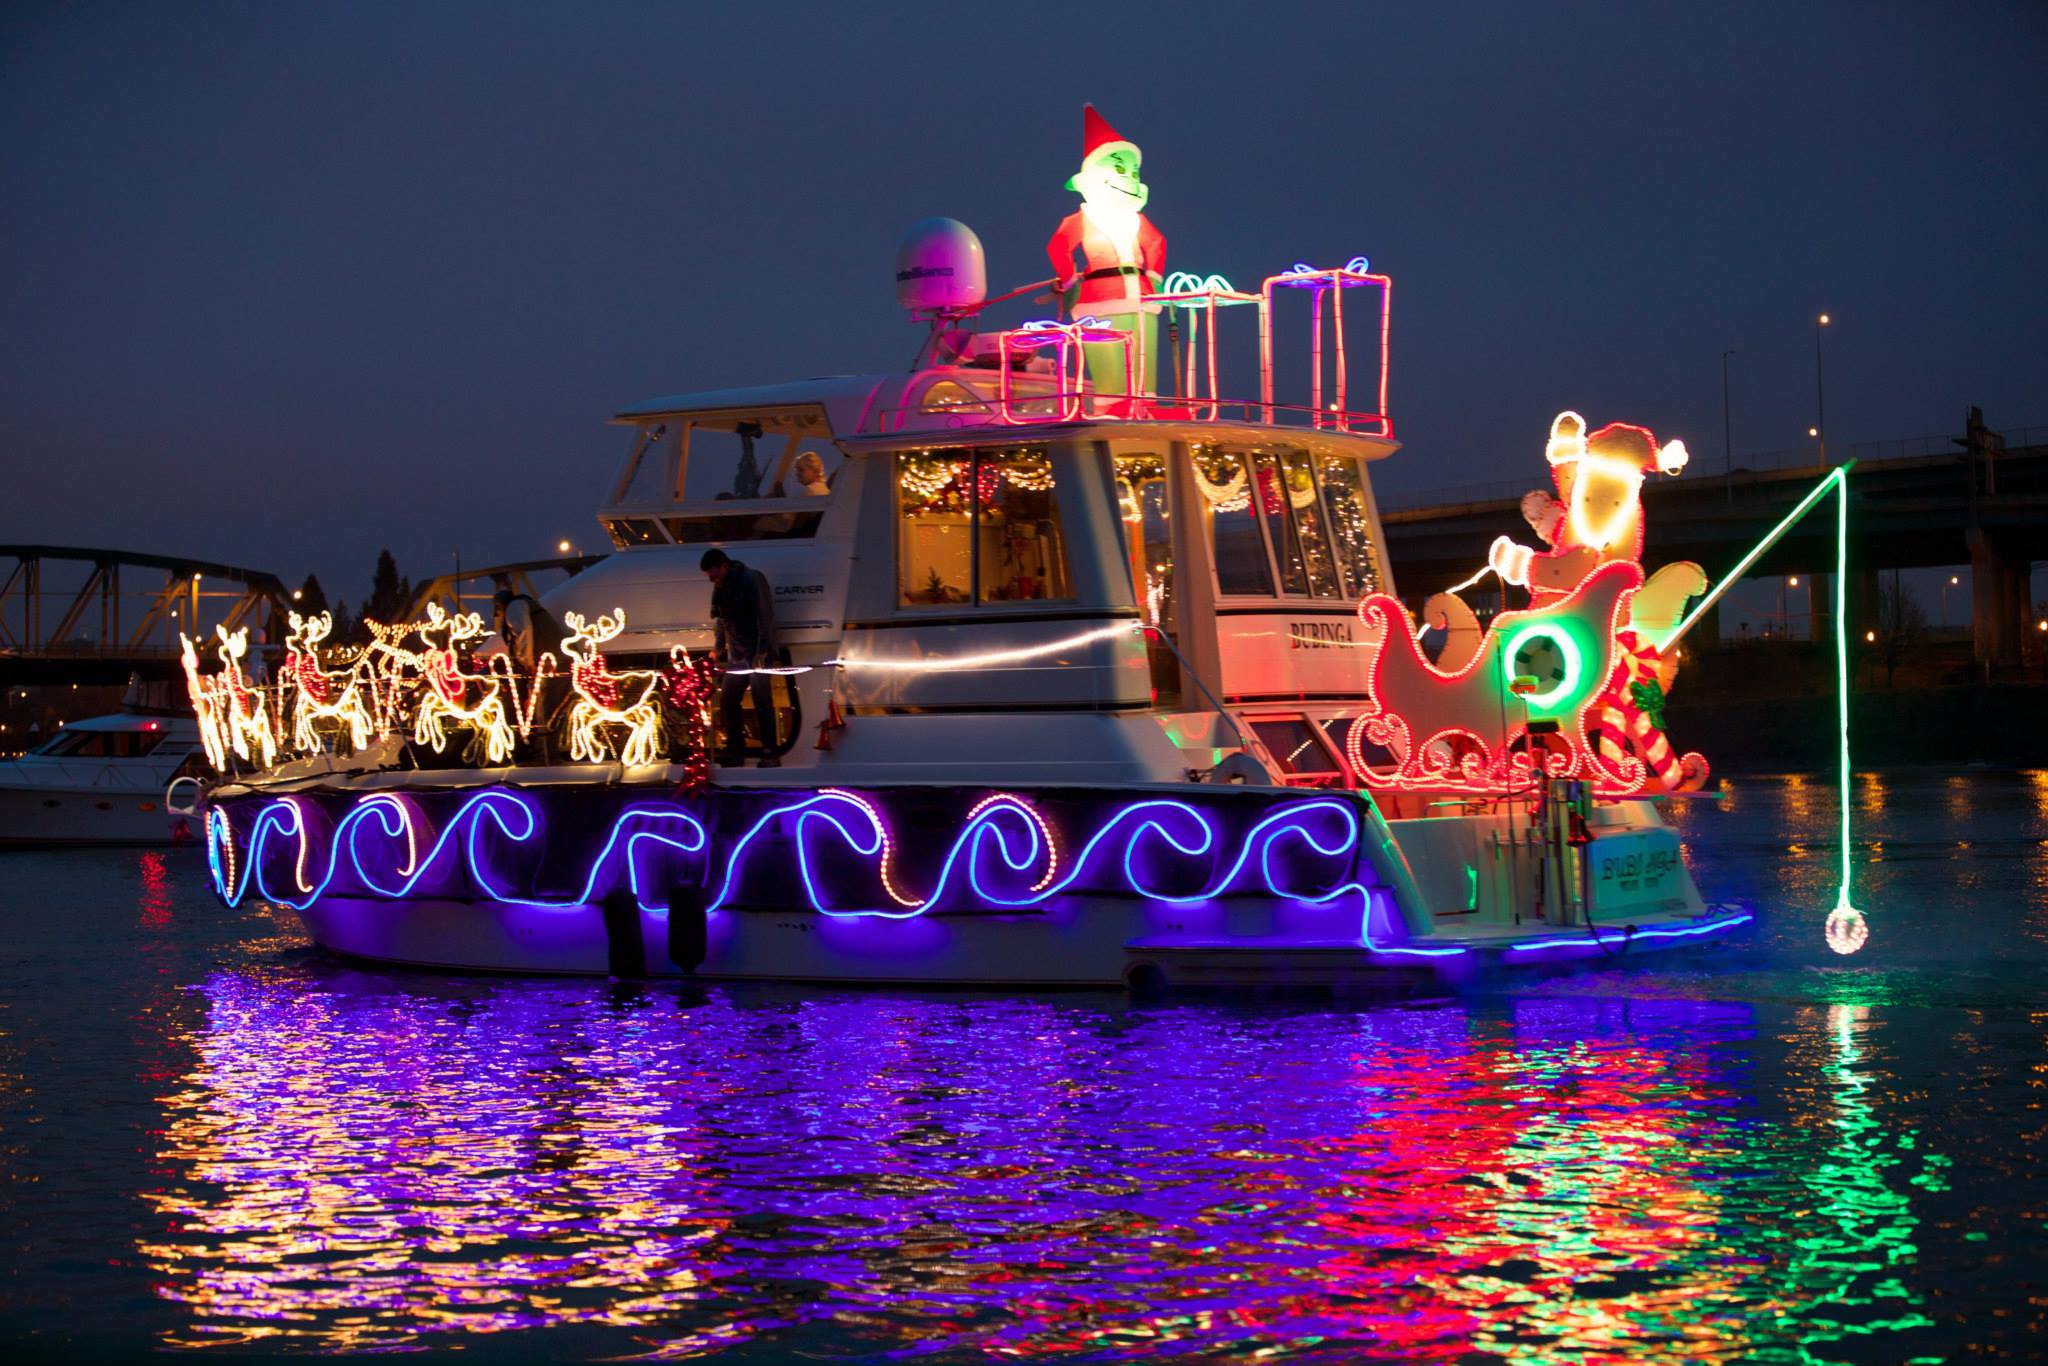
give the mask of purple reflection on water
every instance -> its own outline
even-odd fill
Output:
[[[701,997],[577,984],[217,973],[203,986],[210,1009],[195,1068],[170,1098],[164,1163],[178,1178],[154,1198],[171,1231],[143,1246],[164,1294],[190,1310],[172,1341],[338,1349],[441,1343],[528,1327],[604,1329],[604,1351],[688,1355],[751,1343],[764,1350],[829,1340],[834,1355],[1048,1355],[1124,1359],[1276,1349],[1288,1357],[1443,1359],[1568,1342],[1579,1352],[1660,1351],[1689,1360],[1739,1356],[1754,1341],[1747,1299],[1801,1296],[1784,1257],[1722,1206],[1751,1124],[1718,1055],[1751,1039],[1748,1011],[1675,1001],[1523,1000],[1490,1015],[1453,1007],[1354,1012],[1128,1008],[1085,998],[1013,1000],[720,990]]]

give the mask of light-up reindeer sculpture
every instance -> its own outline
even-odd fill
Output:
[[[294,611],[288,616],[289,626],[281,684],[292,689],[293,745],[301,753],[314,754],[324,749],[318,723],[335,721],[346,731],[351,752],[360,752],[368,745],[373,724],[362,694],[356,670],[338,676],[343,680],[337,693],[335,677],[322,670],[317,650],[332,630],[332,614],[326,611],[307,619]]]
[[[208,761],[217,772],[226,772],[228,743],[226,722],[223,715],[222,694],[212,678],[201,674],[193,640],[180,631],[182,665],[190,699]]]
[[[617,749],[620,763],[630,766],[654,763],[663,756],[663,731],[658,690],[663,675],[648,670],[613,674],[598,647],[623,632],[626,616],[622,608],[614,615],[604,615],[590,623],[578,612],[564,612],[563,621],[570,633],[559,648],[570,661],[570,679],[577,698],[568,715],[568,735],[572,760],[602,763],[612,757],[611,726],[624,726],[627,735]]]
[[[428,603],[428,620],[416,627],[426,647],[420,658],[423,670],[414,717],[413,736],[415,743],[431,745],[438,754],[446,747],[448,722],[471,727],[482,749],[485,762],[496,766],[510,759],[515,743],[498,679],[463,673],[456,645],[481,637],[486,629],[479,613],[449,615],[438,602]]]
[[[200,675],[193,641],[180,632],[184,668],[206,751],[216,770],[226,771],[226,751],[231,748],[238,757],[265,769],[275,763],[278,746],[262,696],[245,677],[240,662],[248,647],[247,627],[230,633],[223,624],[215,627],[219,643],[217,651],[223,666],[221,673],[210,677]]]

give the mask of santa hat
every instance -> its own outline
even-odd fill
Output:
[[[1084,171],[1114,152],[1123,151],[1139,154],[1137,145],[1122,137],[1097,111],[1092,103],[1084,104],[1084,150],[1081,164]],[[1070,180],[1067,189],[1075,188]]]

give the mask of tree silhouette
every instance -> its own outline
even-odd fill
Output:
[[[407,595],[392,553],[387,548],[380,551],[373,575],[372,587],[363,607],[363,616],[387,624],[396,622],[407,605]]]

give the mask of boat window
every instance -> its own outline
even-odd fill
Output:
[[[982,601],[1001,602],[1060,600],[1070,597],[1061,531],[1054,500],[1051,462],[1043,446],[1017,450],[978,452],[975,486],[980,498],[978,574]]]
[[[1117,498],[1135,595],[1147,620],[1171,632],[1175,629],[1174,598],[1171,581],[1172,553],[1165,460],[1158,452],[1118,453],[1114,459]]]
[[[1249,476],[1243,455],[1197,444],[1191,448],[1197,485],[1203,496],[1203,512],[1213,544],[1219,592],[1225,595],[1272,596],[1273,587],[1271,568],[1249,487]]]
[[[55,738],[34,752],[45,755],[84,758],[124,758],[141,757],[151,752],[162,739],[162,732],[82,730],[71,730]]]
[[[687,433],[687,466],[683,476],[682,501],[689,504],[783,496],[795,497],[829,488],[843,460],[820,409],[768,410],[691,419]]]
[[[686,544],[713,542],[810,538],[815,536],[823,517],[822,511],[779,511],[770,513],[745,513],[665,518],[665,524],[676,542]]]
[[[917,607],[1061,600],[1071,596],[1050,460],[1043,446],[1008,449],[905,452],[897,456],[899,603]]]
[[[1324,743],[1320,731],[1302,716],[1252,718],[1246,723],[1267,748],[1284,773],[1290,777],[1322,780],[1339,778],[1344,769]]]
[[[654,423],[636,429],[614,501],[625,504],[666,503],[672,498],[674,440],[674,429],[666,423]]]
[[[1118,452],[1113,459],[1120,524],[1135,597],[1145,619],[1161,630],[1146,633],[1148,664],[1156,704],[1175,706],[1180,702],[1179,663],[1167,640],[1178,633],[1166,459],[1158,452]]]
[[[1379,552],[1372,535],[1363,479],[1358,460],[1349,456],[1327,454],[1317,457],[1316,468],[1329,518],[1335,551],[1347,582],[1349,595],[1354,598],[1382,590],[1385,581],[1380,569]]]
[[[615,546],[622,549],[638,545],[659,544],[664,540],[659,527],[653,519],[605,519],[604,525]]]
[[[1290,509],[1290,501],[1296,494],[1272,453],[1262,453],[1254,457],[1255,481],[1259,496],[1256,501],[1265,518],[1267,534],[1272,543],[1284,594],[1305,595],[1310,589],[1301,542]],[[1312,485],[1305,493],[1313,499]]]
[[[920,411],[926,414],[942,414],[962,411],[987,412],[993,410],[989,401],[962,384],[949,380],[942,380],[932,384],[925,392],[920,402]]]
[[[1328,534],[1328,520],[1307,450],[1292,448],[1281,451],[1279,458],[1282,482],[1286,492],[1285,507],[1293,525],[1310,591],[1315,597],[1334,598],[1343,597],[1343,586]]]
[[[1334,751],[1341,755],[1348,754],[1348,742],[1355,717],[1344,715],[1322,719],[1318,723]],[[1360,756],[1369,768],[1383,768],[1396,762],[1390,750],[1360,736]]]

